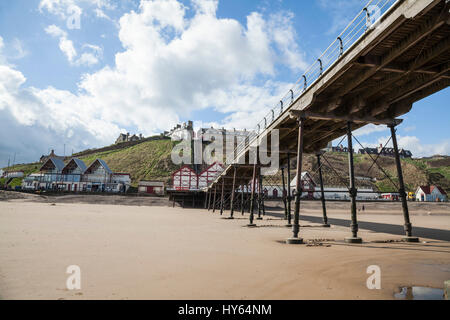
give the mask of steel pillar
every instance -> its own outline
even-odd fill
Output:
[[[362,239],[357,236],[358,231],[357,214],[356,199],[357,193],[357,189],[355,185],[354,162],[353,158],[352,123],[347,121],[347,133],[348,147],[349,169],[350,186],[351,208],[351,227],[352,237],[345,238],[346,243],[362,243]]]
[[[221,197],[220,214],[221,215],[223,215],[224,205],[224,194],[225,184],[225,180],[226,179],[222,178],[222,184]]]
[[[407,236],[402,240],[409,242],[419,242],[419,237],[412,237],[412,225],[410,222],[409,212],[408,208],[406,191],[405,189],[403,176],[398,146],[396,135],[395,124],[389,126],[391,133],[394,150],[397,172],[399,184],[399,192],[402,203],[403,212],[405,225],[404,224],[404,229]]]
[[[321,198],[323,214],[323,227],[330,227],[329,223],[328,225],[328,220],[326,208],[325,192],[324,191],[323,179],[321,163],[321,153],[318,153],[317,156],[317,163],[318,167],[319,177],[321,192]]]
[[[243,217],[245,208],[244,204],[245,188],[244,184],[242,184],[241,187],[242,191],[241,196],[241,214]]]
[[[287,195],[285,179],[285,175],[284,168],[281,168],[282,173],[282,177],[283,191],[282,198],[284,205],[285,216],[285,220],[287,220],[288,216],[287,205],[287,198],[286,200]]]
[[[299,222],[300,208],[300,201],[302,193],[301,175],[302,169],[303,146],[304,130],[304,119],[300,118],[298,121],[298,139],[297,162],[297,169],[296,190],[295,203],[294,216],[293,233],[293,237],[286,240],[286,243],[291,244],[303,244],[303,239],[299,237],[300,226]]]
[[[287,185],[288,190],[287,197],[288,217],[288,222],[287,227],[292,227],[292,223],[291,222],[292,218],[291,213],[291,199],[292,201],[291,194],[291,179],[290,154],[288,151],[287,158],[288,163],[287,170],[287,180],[288,178]]]
[[[234,167],[233,180],[231,199],[230,210],[230,215],[229,219],[234,219],[234,204],[235,194],[236,182],[237,168],[236,166]]]
[[[209,192],[207,191],[205,194],[205,195],[204,209],[207,209],[208,205],[208,196]]]
[[[265,215],[265,205],[264,201],[265,195],[263,187],[263,177],[260,173],[260,189],[261,193],[260,191],[261,197],[261,203],[262,213],[264,217]]]
[[[212,189],[211,187],[209,191],[208,204],[208,211],[210,211],[211,207],[212,190]]]
[[[258,196],[257,200],[258,206],[258,215],[257,220],[263,220],[262,215],[261,217],[262,209],[262,192],[261,188],[262,184],[261,177],[261,167],[259,167],[258,170]]]
[[[254,204],[255,196],[256,182],[256,178],[257,164],[255,163],[253,167],[252,187],[251,194],[250,205],[250,209],[249,224],[246,226],[251,227],[256,227],[256,225],[254,223]]]
[[[214,187],[215,188],[214,193],[213,208],[213,213],[215,213],[216,209],[216,204],[217,188],[217,182]]]

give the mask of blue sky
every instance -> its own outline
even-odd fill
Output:
[[[366,0],[309,1],[281,0],[266,1],[210,0],[175,1],[139,0],[17,0],[0,2],[0,116],[1,120],[0,166],[4,166],[16,152],[16,163],[35,161],[51,148],[61,155],[66,145],[66,153],[111,144],[120,132],[155,134],[169,129],[180,121],[194,120],[199,125],[210,125],[251,129],[279,99],[301,75],[303,70],[320,55],[354,16],[364,7]],[[415,104],[398,131],[401,146],[412,150],[416,156],[429,156],[437,153],[450,155],[450,130],[448,126],[450,89],[446,90]],[[357,132],[360,140],[372,146],[383,142],[390,132],[369,127]]]

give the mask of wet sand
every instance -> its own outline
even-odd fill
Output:
[[[410,244],[397,242],[387,243],[373,243],[377,240],[399,240],[402,236],[391,226],[402,228],[403,218],[400,210],[368,210],[360,215],[361,229],[359,234],[366,242],[361,245],[348,245],[342,241],[349,233],[349,212],[343,208],[329,209],[330,222],[337,223],[328,229],[318,227],[321,213],[316,204],[304,203],[301,234],[305,240],[326,239],[321,246],[291,246],[283,243],[292,233],[277,216],[283,212],[276,208],[262,221],[256,221],[260,228],[250,229],[243,227],[249,221],[238,214],[235,220],[222,220],[217,212],[213,214],[205,210],[162,207],[146,207],[65,203],[52,204],[22,199],[0,202],[0,298],[5,299],[391,299],[399,287],[415,285],[429,287],[442,288],[444,280],[450,280],[450,242],[446,240],[450,232],[450,215],[440,207],[435,212],[427,210],[412,214],[411,219],[417,230],[435,238],[421,238],[422,243]],[[66,290],[66,267],[77,264],[81,269],[81,290],[72,291]],[[369,265],[378,265],[381,269],[381,290],[368,290],[366,286],[367,275],[366,270]]]

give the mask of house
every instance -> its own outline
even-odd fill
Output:
[[[302,172],[301,177],[302,192],[302,196],[303,198],[306,191],[308,199],[309,198],[313,198],[316,185],[311,176],[308,172]],[[292,194],[295,194],[295,190],[298,176],[297,174],[293,180],[292,180],[290,185]]]
[[[343,153],[348,153],[349,151],[348,147],[344,147],[341,145],[340,145],[336,147],[332,147],[332,152]],[[354,154],[354,149],[352,149],[352,150]]]
[[[198,175],[198,189],[202,189],[207,187],[210,184],[223,172],[224,168],[222,164],[218,162],[215,162],[202,172]]]
[[[42,166],[39,174],[33,174],[23,179],[22,188],[26,190],[53,190],[73,192],[85,191],[92,192],[125,192],[129,189],[131,182],[130,174],[124,173],[113,173],[104,160],[96,159],[88,168],[82,160],[75,158],[71,159],[66,166],[62,160],[55,158],[50,158]]]
[[[359,154],[363,155],[367,154],[372,155],[378,155],[378,149],[376,148],[364,148],[359,150]]]
[[[359,150],[359,154],[379,155],[389,157],[394,157],[395,153],[394,148],[383,147],[381,144],[378,148],[367,148],[361,149]],[[412,156],[412,152],[408,150],[403,149],[399,149],[399,154],[400,158],[411,158]]]
[[[39,162],[41,163],[45,163],[47,161],[51,158],[58,159],[62,161],[64,161],[65,157],[61,156],[57,156],[54,151],[53,149],[52,149],[50,154],[46,156],[47,155],[42,155]]]
[[[41,174],[41,179],[39,185],[39,189],[57,190],[64,188],[63,178],[62,175],[62,171],[65,166],[64,161],[58,158],[51,157],[45,162],[39,170]]]
[[[135,134],[131,136],[130,137],[130,133],[124,134],[122,132],[116,140],[115,144],[118,144],[126,142],[132,142],[139,141],[144,139],[142,134],[138,134],[140,135],[138,136]]]
[[[174,190],[180,191],[199,190],[198,185],[198,175],[190,167],[186,165],[181,168],[173,173],[172,175],[173,187]]]
[[[138,191],[139,193],[143,193],[161,196],[165,196],[165,186],[163,182],[153,181],[140,181],[138,185]]]
[[[432,185],[430,186],[419,186],[416,191],[416,201],[423,202],[443,202],[447,201],[447,193],[439,186]]]
[[[82,180],[82,176],[87,168],[85,164],[82,160],[76,158],[72,158],[68,163],[62,170],[62,174],[64,187],[63,190],[68,191],[72,191],[76,192],[80,190]]]

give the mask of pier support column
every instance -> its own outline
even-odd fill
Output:
[[[404,228],[406,235],[406,237],[402,239],[407,242],[419,242],[419,237],[412,237],[412,225],[410,221],[408,206],[407,201],[407,197],[405,188],[404,183],[402,170],[397,140],[396,135],[396,129],[395,131],[396,123],[389,126],[391,133],[394,150],[397,171],[399,186],[399,194],[402,202],[402,206],[404,218]]]
[[[210,211],[211,207],[212,190],[212,189],[211,187],[209,191],[208,204],[208,211]]]
[[[287,216],[288,224],[287,223],[286,227],[292,227],[292,221],[291,223],[292,218],[291,211],[291,199],[292,201],[291,192],[291,177],[290,154],[288,151],[287,158],[288,162],[287,169],[287,202],[288,214],[288,218]]]
[[[265,200],[264,202],[265,195],[263,187],[263,179],[264,179],[262,175],[260,173],[260,183],[261,197],[261,201],[262,215],[265,216]]]
[[[285,218],[286,221],[288,217],[287,204],[287,195],[285,179],[285,175],[284,168],[281,168],[282,174],[282,182],[283,186],[282,195],[282,200],[284,204]]]
[[[293,233],[293,237],[286,240],[286,244],[303,244],[303,239],[299,237],[300,226],[299,222],[300,208],[300,203],[302,192],[301,176],[302,168],[303,145],[304,131],[304,119],[300,118],[298,121],[298,139],[297,166],[296,164],[297,170],[296,190],[295,203],[294,216]]]
[[[243,217],[245,209],[244,203],[246,202],[244,202],[245,190],[245,185],[243,184],[241,184],[241,192],[242,190],[241,197],[241,214]]]
[[[213,208],[213,213],[215,213],[216,209],[216,204],[217,188],[217,183],[215,183],[214,189],[214,193]]]
[[[315,156],[317,156],[317,163],[318,167],[319,177],[321,192],[321,198],[323,214],[323,227],[328,227],[329,229],[330,225],[328,223],[328,219],[327,215],[326,206],[325,194],[324,190],[323,179],[321,163],[321,159],[322,153],[319,153]]]
[[[205,194],[205,196],[204,209],[207,209],[208,207],[208,200],[209,192],[208,190]]]
[[[229,219],[234,219],[234,204],[235,194],[236,182],[237,168],[238,167],[234,166],[233,180],[232,187],[230,210],[230,215]]]
[[[252,189],[251,192],[250,205],[250,209],[249,224],[246,226],[251,227],[256,227],[256,224],[254,224],[254,206],[255,196],[256,182],[256,178],[257,164],[255,163],[253,167],[252,186],[251,184]]]
[[[348,121],[347,126],[348,153],[349,163],[349,170],[350,186],[351,208],[351,227],[352,237],[345,238],[346,243],[362,243],[362,239],[357,236],[358,231],[357,214],[356,199],[357,193],[357,189],[355,185],[354,164],[353,156],[352,131],[352,123]]]
[[[261,186],[262,188],[262,182],[261,167],[259,167],[258,170],[258,196],[257,200],[258,204],[258,215],[257,220],[263,220],[262,215],[261,217],[262,211],[262,191]]]
[[[220,213],[220,215],[223,215],[224,205],[224,194],[225,184],[225,180],[223,176],[222,181],[222,185],[221,196]]]

